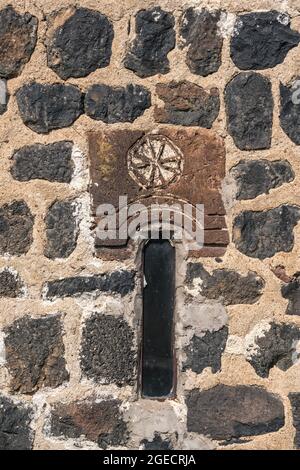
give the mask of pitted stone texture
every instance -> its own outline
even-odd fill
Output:
[[[175,46],[175,33],[174,29],[175,21],[173,15],[163,10],[158,6],[145,10],[141,10],[137,12],[135,22],[135,31],[136,35],[130,45],[125,57],[124,62],[125,67],[131,70],[141,77],[148,77],[159,73],[164,74],[169,72],[169,65],[168,54]]]
[[[118,446],[126,443],[127,437],[127,429],[120,410],[121,401],[115,399],[107,399],[100,401],[95,401],[87,400],[68,403],[58,403],[53,406],[51,410],[50,427],[50,431],[53,436],[75,439],[83,436],[88,440],[95,442],[102,448],[105,449],[109,446]]]
[[[298,45],[300,41],[300,34],[290,29],[290,20],[288,15],[275,11],[269,11],[267,12],[255,12],[242,15],[237,17],[231,42],[231,57],[236,66],[243,70],[259,70],[273,67],[283,62],[289,50]]]
[[[221,56],[223,40],[219,33],[218,24],[221,12],[218,10],[211,12],[205,9],[200,10],[198,9],[188,8],[183,15],[180,25],[180,33],[183,41],[181,47],[186,49],[186,62],[191,72],[202,76],[206,76],[217,71],[221,64]]]
[[[284,371],[288,370],[292,366],[299,360],[299,352],[297,352],[297,344],[300,339],[300,330],[297,326],[289,324],[278,324],[271,322],[264,331],[263,327],[261,333],[255,335],[254,340],[247,341],[246,352],[246,359],[253,367],[259,376],[265,378],[269,376],[270,369],[275,366]]]
[[[7,105],[9,100],[9,96],[7,88],[7,81],[4,79],[0,79],[0,115],[1,115],[5,113],[7,109]]]
[[[201,337],[194,335],[189,344],[184,350],[186,357],[183,367],[183,371],[190,369],[197,374],[201,374],[205,368],[210,367],[213,374],[221,370],[221,360],[226,344],[228,336],[228,327],[224,327],[217,331],[208,331]]]
[[[33,433],[30,427],[30,424],[33,417],[33,409],[27,405],[20,402],[16,402],[9,398],[1,394],[0,399],[0,450],[28,450],[32,449],[33,437]]]
[[[84,8],[78,8],[71,7],[61,10],[49,18],[49,31],[47,43],[47,50],[48,66],[52,68],[62,79],[84,77],[99,68],[106,67],[110,62],[112,42],[114,34],[112,25],[106,16],[97,11]]]
[[[151,94],[145,87],[138,85],[130,84],[125,87],[112,87],[100,84],[91,86],[88,90],[85,99],[85,111],[88,116],[94,119],[102,121],[106,123],[127,122],[132,122],[137,118],[143,114],[145,110],[151,106]]]
[[[50,259],[61,258],[67,258],[73,252],[76,247],[78,234],[78,225],[76,217],[76,203],[73,201],[55,201],[48,210],[45,220],[47,242],[44,251],[44,255]]]
[[[51,281],[46,284],[47,291],[46,296],[47,298],[52,299],[56,297],[76,297],[83,294],[105,292],[113,294],[120,294],[122,297],[132,292],[135,286],[135,271],[129,271],[121,270],[107,273],[91,276],[81,276],[73,277]]]
[[[241,160],[238,164],[231,169],[230,172],[236,183],[237,188],[236,199],[243,200],[253,199],[262,194],[268,194],[271,189],[276,188],[285,183],[291,182],[295,176],[294,172],[290,164],[287,160],[270,161],[266,160],[252,160],[254,161]]]
[[[250,257],[262,259],[269,258],[281,251],[288,252],[292,250],[294,245],[294,239],[293,230],[300,218],[300,210],[297,206],[287,205],[283,205],[272,209],[264,211],[245,211],[239,214],[234,220],[233,239],[237,249],[242,253]]]
[[[247,304],[253,304],[259,299],[262,294],[262,291],[265,285],[265,281],[254,272],[250,271],[247,275],[242,275],[236,271],[225,269],[218,269],[213,271],[212,274],[206,271],[201,263],[188,263],[187,268],[186,281],[188,286],[193,286],[196,280],[199,289],[199,293],[208,299],[220,300],[224,305]]]
[[[164,107],[155,107],[154,115],[157,122],[188,126],[198,126],[206,128],[211,128],[213,123],[219,114],[220,104],[219,93],[217,88],[212,88],[209,92],[205,91],[202,87],[187,81],[177,82],[173,81],[169,83],[161,83],[156,86],[156,91],[160,99],[164,101]]]
[[[155,432],[155,433],[152,440],[144,439],[140,442],[142,450],[172,450],[173,448],[172,442],[169,438],[162,435],[159,432]]]
[[[288,299],[288,305],[286,310],[286,314],[291,315],[300,315],[300,276],[298,272],[288,283],[284,284],[281,288],[281,293],[283,297],[283,298]]]
[[[294,446],[295,449],[300,449],[300,393],[290,393],[289,395],[289,399],[291,404],[293,417],[293,424],[295,429]]]
[[[67,127],[74,123],[77,118],[83,113],[83,95],[80,90],[76,86],[57,83],[53,84],[41,84],[34,82],[25,85],[19,89],[16,93],[17,102],[20,114],[24,124],[34,131],[41,134],[50,132],[51,130],[63,128]]]
[[[50,315],[37,318],[32,318],[28,316],[23,317],[17,320],[4,330],[5,334],[5,342],[7,366],[11,376],[10,389],[15,392],[32,394],[43,387],[56,387],[60,385],[69,378],[64,357],[64,346],[62,338],[62,327],[60,315]]]
[[[22,147],[13,153],[13,164],[11,168],[11,173],[14,179],[21,181],[28,181],[34,179],[42,179],[54,182],[61,182],[68,183],[71,181],[74,166],[71,157],[72,153],[73,143],[69,141],[61,141],[46,145],[40,144],[36,144],[29,146]]]
[[[24,15],[17,13],[10,5],[0,11],[0,78],[12,78],[18,76],[21,72],[24,66],[29,60],[34,50],[37,37],[37,18],[26,12]]]
[[[23,283],[18,275],[12,271],[6,268],[0,272],[0,297],[16,298],[21,296],[23,293]]]
[[[295,145],[300,145],[300,78],[299,78],[289,86],[286,86],[280,83],[280,98],[281,102],[280,111],[280,124],[282,128],[285,133],[291,140]]]
[[[228,443],[238,440],[244,436],[252,436],[264,434],[277,431],[284,425],[284,408],[280,399],[275,395],[268,392],[264,389],[260,387],[243,385],[231,386],[220,384],[207,390],[201,391],[197,389],[192,390],[187,394],[186,402],[188,410],[187,419],[187,423],[188,431],[195,432],[209,436],[216,440],[226,441]]]
[[[19,256],[28,252],[33,241],[33,235],[32,237],[34,217],[26,203],[22,201],[15,201],[5,204],[0,207],[0,254],[3,255],[7,254]]]
[[[270,148],[271,144],[273,119],[273,100],[270,80],[256,73],[248,72],[250,73],[241,73],[234,77],[227,85],[225,89],[225,100],[228,132],[232,137],[236,146],[241,150],[254,150]]]
[[[91,317],[86,320],[83,330],[81,352],[80,357],[82,370],[86,377],[100,383],[107,384],[114,383],[118,386],[129,385],[133,385],[135,380],[136,354],[133,343],[134,336],[132,330],[126,321],[121,318],[98,313],[94,313]]]

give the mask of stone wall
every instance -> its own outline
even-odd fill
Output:
[[[81,0],[76,3],[63,0],[0,1],[0,297],[0,449],[142,448],[147,449],[300,449],[300,278],[299,274],[300,220],[300,93],[296,86],[300,71],[300,9],[299,0],[223,1],[136,0],[116,1]],[[120,155],[129,138],[158,130],[169,137],[190,142],[183,147],[191,162],[203,162],[195,193],[211,202],[211,225],[206,226],[206,252],[186,254],[177,246],[177,281],[175,343],[177,362],[176,398],[162,401],[141,399],[138,386],[141,315],[141,276],[139,252],[130,251],[119,255],[112,249],[95,247],[93,209],[93,139],[104,153],[106,137],[121,143],[112,157]],[[109,170],[121,160],[104,161]],[[118,180],[111,183],[112,191],[117,188]],[[187,176],[192,178],[192,165]]]

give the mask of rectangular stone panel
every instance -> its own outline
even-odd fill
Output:
[[[94,132],[89,134],[90,188],[92,199],[92,212],[96,226],[100,219],[96,214],[98,205],[111,203],[117,210],[120,196],[128,196],[127,204],[140,203],[146,206],[157,203],[177,204],[183,209],[185,203],[195,206],[199,204],[204,204],[204,245],[202,249],[193,250],[189,255],[198,256],[220,256],[224,253],[229,242],[225,219],[225,211],[221,195],[221,182],[225,175],[225,149],[223,139],[210,130],[205,129],[164,127],[152,129],[131,130],[125,129]],[[96,237],[96,246],[98,255],[107,259],[124,259],[132,254],[131,241],[127,238],[103,240]]]

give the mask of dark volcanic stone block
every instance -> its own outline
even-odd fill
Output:
[[[271,161],[265,160],[252,160],[254,161],[241,160],[238,164],[231,169],[230,173],[235,180],[237,187],[236,199],[241,200],[253,199],[261,194],[268,194],[271,189],[276,188],[285,183],[290,182],[294,179],[295,175],[290,163],[286,160]]]
[[[269,11],[267,12],[255,12],[242,15],[237,17],[234,32],[231,41],[231,57],[236,66],[243,70],[255,69],[257,70],[271,68],[283,62],[289,50],[298,45],[300,41],[300,34],[290,29],[290,20],[288,15],[275,11]]]
[[[210,367],[213,374],[221,370],[221,360],[226,344],[228,336],[228,327],[224,327],[217,331],[208,331],[201,337],[194,335],[189,344],[184,350],[187,357],[182,370],[186,370],[190,369],[198,374],[200,374],[205,368]]]
[[[212,274],[205,270],[201,263],[188,263],[186,277],[186,281],[188,285],[192,286],[194,280],[201,281],[199,284],[199,293],[209,299],[220,300],[224,305],[247,304],[253,304],[259,299],[262,294],[262,291],[265,285],[265,281],[254,272],[250,271],[247,275],[242,275],[236,271],[225,269],[218,269],[213,271]]]
[[[201,391],[197,389],[192,390],[187,394],[186,402],[188,410],[187,421],[188,431],[197,433],[207,435],[214,439],[230,442],[245,436],[252,436],[264,434],[277,431],[283,426],[285,421],[283,404],[277,396],[260,387],[243,385],[231,386],[220,384],[207,390]]]
[[[221,12],[218,10],[211,12],[205,9],[200,10],[192,8],[188,8],[183,15],[180,24],[180,33],[183,40],[182,48],[186,49],[186,62],[191,72],[202,76],[206,76],[217,71],[221,64],[221,57],[223,41],[222,37],[219,32],[218,25]]]
[[[50,299],[57,297],[75,297],[86,293],[101,292],[116,293],[124,296],[133,291],[135,284],[135,271],[129,271],[121,270],[110,273],[90,276],[79,276],[56,280],[48,282],[46,286],[47,290],[46,297]]]
[[[247,354],[247,360],[253,367],[258,375],[264,378],[268,377],[270,369],[275,366],[284,371],[288,370],[299,358],[296,349],[296,344],[300,339],[300,330],[297,326],[290,324],[277,324],[272,322],[269,328],[260,335],[255,338],[254,348],[254,352],[252,352],[252,344],[250,350]]]
[[[130,84],[125,87],[113,87],[98,84],[100,85],[92,85],[88,90],[85,99],[85,112],[90,117],[97,120],[101,120],[107,123],[124,122],[133,122],[135,119],[143,114],[145,110],[151,106],[151,94],[144,86]]]
[[[76,247],[78,234],[78,225],[75,214],[76,208],[76,203],[73,201],[56,201],[48,210],[45,220],[47,241],[44,252],[45,256],[51,259],[60,258],[66,258],[73,252]]]
[[[33,241],[33,235],[32,237],[34,217],[26,203],[22,201],[14,201],[10,203],[7,203],[0,207],[0,254],[2,255],[9,254],[18,256],[27,253]]]
[[[269,210],[256,212],[252,211],[244,211],[237,216],[234,221],[233,236],[233,240],[238,250],[248,256],[261,259],[272,257],[279,251],[288,252],[293,249],[294,241],[293,229],[297,224],[300,218],[300,210],[297,206],[283,205]]]
[[[32,449],[33,437],[33,433],[30,424],[33,417],[33,411],[31,407],[20,402],[16,402],[9,398],[1,394],[0,399],[0,450],[28,450]]]
[[[79,88],[72,85],[66,85],[58,83],[52,84],[41,84],[33,82],[22,87],[16,92],[16,96],[20,114],[24,124],[37,133],[47,133],[54,129],[58,129],[70,126],[83,112],[83,96]]]
[[[169,61],[167,57],[168,53],[175,47],[175,36],[174,25],[175,23],[173,15],[163,10],[159,6],[146,10],[140,10],[136,15],[136,21],[135,28],[136,36],[131,43],[125,57],[124,62],[125,67],[133,71],[140,77],[148,77],[160,73],[164,74],[169,72]]]
[[[23,317],[12,323],[9,327],[5,328],[5,342],[7,366],[11,376],[10,388],[14,392],[26,393],[30,394],[35,392],[43,387],[56,387],[60,385],[69,378],[64,357],[64,346],[62,338],[62,327],[60,315],[51,315],[38,318],[32,318],[28,316]]]
[[[126,321],[121,318],[98,313],[94,313],[91,317],[87,319],[84,326],[82,335],[81,358],[81,368],[87,378],[93,379],[98,383],[114,383],[119,386],[126,385],[133,385],[135,377],[136,359],[136,355],[133,342],[134,335],[132,330]]]
[[[47,42],[47,50],[48,66],[52,68],[62,79],[67,79],[70,77],[83,77],[99,68],[106,67],[110,62],[112,42],[114,34],[112,25],[106,16],[97,11],[84,8],[71,8],[61,10],[53,15],[49,19],[49,25],[50,29]]]
[[[250,73],[242,73],[234,77],[227,85],[225,89],[225,100],[227,119],[227,125],[228,131],[232,137],[236,146],[242,150],[253,150],[270,148],[271,144],[273,117],[273,100],[270,80],[256,73],[248,72]]]
[[[70,183],[73,173],[73,163],[71,157],[72,153],[73,143],[69,141],[61,141],[46,145],[38,144],[23,147],[14,152],[13,157],[13,164],[11,168],[11,173],[14,178],[19,181],[28,181],[34,179],[42,179],[54,182],[59,182]]]
[[[295,145],[300,145],[300,81],[299,77],[296,81],[289,86],[286,86],[280,83],[280,123],[282,128],[285,133],[292,141]]]
[[[34,50],[37,38],[37,18],[26,12],[23,16],[16,12],[10,4],[7,7],[0,11],[0,77],[5,78],[12,78],[18,76],[21,72],[24,66],[29,60]]]
[[[0,272],[0,297],[16,298],[22,296],[23,292],[23,287],[24,287],[23,283],[17,273],[13,272],[8,268],[6,268]]]

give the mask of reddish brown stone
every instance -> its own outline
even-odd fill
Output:
[[[69,403],[58,403],[53,406],[51,412],[51,434],[55,436],[62,436],[66,438],[78,438],[83,435],[89,440],[97,443],[100,447],[105,448],[109,445],[120,445],[126,441],[127,435],[126,425],[119,410],[120,402],[114,399],[109,399],[98,402],[88,401],[80,401]]]
[[[92,210],[95,217],[97,208],[100,204],[112,204],[117,208],[119,203],[119,196],[128,196],[128,204],[135,202],[140,202],[147,206],[153,203],[176,203],[182,206],[184,203],[204,205],[205,215],[205,245],[202,251],[196,250],[192,255],[205,256],[219,256],[224,253],[229,240],[224,216],[225,211],[221,196],[221,182],[225,175],[225,150],[223,140],[213,132],[205,129],[185,128],[169,128],[165,127],[157,130],[155,134],[147,130],[111,130],[89,134],[91,190],[93,201]],[[142,172],[141,168],[149,164],[145,155],[151,146],[156,148],[163,144],[163,152],[171,152],[175,160],[176,169],[173,174],[165,176],[163,180],[154,173],[150,179],[146,177],[148,172]],[[132,252],[128,240],[102,240],[96,239],[96,246],[101,249],[98,253],[107,258],[124,258]],[[95,218],[95,224],[99,221]]]
[[[156,121],[162,123],[168,123],[189,126],[197,126],[206,128],[210,128],[217,117],[219,112],[220,104],[219,93],[217,88],[212,88],[209,92],[205,91],[202,87],[187,81],[177,82],[173,81],[169,83],[161,83],[156,85],[156,91],[160,99],[164,101],[164,107],[155,106],[154,115]]]

